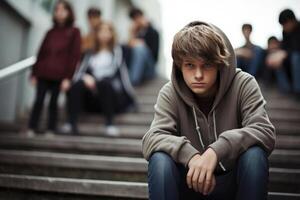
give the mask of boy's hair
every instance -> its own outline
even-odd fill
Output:
[[[217,65],[219,67],[228,66],[229,64],[227,60],[230,55],[225,43],[221,36],[212,28],[208,25],[204,23],[200,22],[192,22],[179,31],[174,37],[172,48],[172,56],[173,60],[178,67],[181,67],[184,58],[190,58],[203,59],[208,63]]]
[[[143,16],[143,11],[141,9],[133,7],[133,9],[132,7],[130,11],[129,12],[129,16],[131,20],[132,18],[132,20],[136,18],[136,17]]]
[[[88,9],[87,14],[88,18],[97,17],[101,17],[101,13],[102,14],[100,9],[93,7],[92,7]]]
[[[286,9],[282,11],[279,16],[279,22],[282,26],[283,25],[287,22],[289,21],[293,21],[297,19],[296,18],[295,15],[293,11],[289,9]]]
[[[251,33],[252,29],[253,29],[251,24],[247,23],[242,25],[242,30],[249,29]]]

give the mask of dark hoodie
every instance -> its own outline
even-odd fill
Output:
[[[149,130],[143,138],[143,143],[142,147],[144,157],[148,160],[153,153],[159,151],[166,152],[176,161],[186,166],[191,158],[196,154],[202,154],[207,148],[211,148],[216,152],[219,164],[216,169],[216,173],[232,169],[239,155],[255,144],[261,147],[269,154],[274,150],[275,141],[275,130],[269,119],[265,108],[266,102],[254,77],[236,68],[236,61],[234,51],[228,39],[220,29],[210,24],[202,23],[211,27],[222,36],[231,55],[228,59],[229,67],[224,67],[219,70],[219,87],[210,111],[207,118],[199,108],[192,92],[184,82],[180,68],[173,63],[173,68],[171,81],[169,82],[160,90],[157,101],[154,107],[155,111],[154,119]]]

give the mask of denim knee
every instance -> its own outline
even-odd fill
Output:
[[[177,169],[176,165],[173,159],[167,154],[163,152],[155,152],[151,157],[149,161],[149,175],[152,174],[156,174],[154,175],[158,177],[165,178],[170,177],[171,173],[175,170],[173,169]]]
[[[252,146],[254,147],[251,147],[245,152],[241,155],[238,162],[239,162],[239,173],[243,172],[245,174],[254,179],[258,178],[264,178],[260,176],[264,176],[267,177],[268,175],[268,171],[269,167],[267,154],[262,148],[257,146]]]

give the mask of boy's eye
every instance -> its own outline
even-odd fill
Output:
[[[205,63],[203,66],[203,67],[208,69],[213,67],[213,65],[208,63]]]
[[[187,63],[184,65],[190,68],[194,67],[194,64],[190,63]]]

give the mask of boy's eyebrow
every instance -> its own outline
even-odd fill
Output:
[[[204,63],[207,61],[205,59],[201,58],[184,58],[183,57],[182,62],[192,62],[199,61]]]

